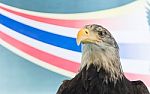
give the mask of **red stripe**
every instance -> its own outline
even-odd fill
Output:
[[[12,38],[5,34],[1,32],[0,33],[0,37],[5,41],[18,49],[30,55],[43,61],[47,63],[63,69],[66,70],[68,70],[72,72],[77,72],[79,67],[79,63],[74,62],[67,60],[63,59],[63,58],[55,56],[50,54],[37,49],[32,47],[17,40],[13,38]]]
[[[63,69],[69,71],[76,73],[77,72],[79,67],[79,63],[74,62],[67,60],[64,59],[53,55],[47,53],[32,47],[17,40],[1,32],[0,31],[0,35],[1,39],[2,39],[11,45],[24,52],[30,55],[43,61],[47,63]],[[144,81],[145,84],[150,87],[150,75],[144,75],[129,73],[125,73],[126,77],[130,79],[131,80],[140,80]]]
[[[103,20],[105,19],[97,20],[98,19],[94,20],[67,20],[55,19],[43,17],[35,16],[28,14],[27,14],[20,12],[15,11],[1,6],[0,7],[1,8],[9,12],[23,17],[37,21],[46,23],[51,24],[62,26],[67,27],[78,28],[82,27],[87,24],[90,24],[94,23],[97,24],[95,23],[100,24],[106,25],[104,24],[108,23],[106,24],[111,24],[110,21],[106,20],[107,19]],[[111,22],[113,22],[112,20]]]

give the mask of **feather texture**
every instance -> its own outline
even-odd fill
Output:
[[[102,42],[100,46],[95,44],[83,44],[82,57],[81,65],[81,69],[86,66],[87,68],[88,69],[91,64],[95,64],[93,65],[97,66],[97,71],[98,71],[102,68],[104,69],[106,73],[110,73],[110,77],[106,77],[105,81],[106,79],[106,81],[109,80],[115,82],[116,79],[121,78],[122,78],[122,74],[123,74],[120,61],[118,49],[117,49],[113,47],[106,47],[104,46],[103,48],[103,44]]]
[[[60,87],[57,93],[58,94],[150,94],[147,89],[143,82],[139,81],[132,81],[134,82],[129,81],[124,75],[122,79],[118,79],[115,85],[112,81],[105,82],[104,80],[106,76],[104,75],[110,75],[108,72],[107,74],[103,68],[98,72],[97,73],[97,68],[94,64],[90,65],[88,69],[86,69],[86,65],[81,71],[81,72],[77,74],[74,78],[70,80],[66,80]]]

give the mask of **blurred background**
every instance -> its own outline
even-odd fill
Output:
[[[55,94],[62,81],[66,79],[71,79],[78,71],[80,65],[81,55],[81,47],[76,45],[76,35],[79,29],[87,24],[99,24],[107,28],[113,35],[117,41],[119,45],[120,49],[120,56],[124,72],[127,78],[131,80],[142,80],[150,89],[150,1],[148,0],[84,0],[76,1],[78,0],[12,0],[0,0],[0,66],[0,94]]]

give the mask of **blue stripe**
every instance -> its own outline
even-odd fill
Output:
[[[114,8],[128,4],[133,2],[136,0],[108,0],[110,1],[106,0],[27,0],[29,1],[23,0],[1,0],[1,2],[6,4],[12,6],[23,9],[35,11],[41,12],[56,13],[79,13],[86,12],[97,11],[109,9]]]
[[[5,16],[1,15],[0,16],[0,22],[7,27],[12,29],[17,32],[29,37],[45,43],[49,44],[66,49],[74,51],[81,52],[81,47],[77,46],[76,44],[76,40],[77,39],[68,37],[55,34],[41,30],[38,29],[21,23],[11,19]],[[146,51],[150,51],[150,44],[119,44],[120,48],[121,59],[122,58],[142,59],[146,59],[150,60],[150,56],[148,52]]]

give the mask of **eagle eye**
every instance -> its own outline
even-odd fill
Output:
[[[98,32],[98,35],[103,36],[105,36],[107,33],[104,31],[100,31],[102,32]]]

